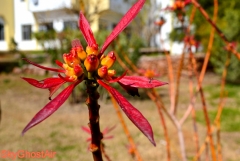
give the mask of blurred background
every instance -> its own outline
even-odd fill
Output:
[[[76,38],[81,40],[82,46],[86,47],[86,43],[78,27],[79,12],[82,11],[89,22],[95,37],[100,47],[112,30],[136,0],[0,0],[0,119],[0,150],[16,151],[20,149],[25,149],[31,151],[52,150],[57,152],[57,157],[52,160],[75,160],[88,161],[93,159],[87,148],[89,144],[84,140],[89,136],[81,130],[81,126],[87,126],[88,120],[88,111],[84,103],[86,96],[84,83],[78,86],[67,103],[48,119],[26,133],[24,137],[20,136],[22,130],[28,122],[48,101],[48,91],[36,89],[23,82],[20,77],[33,77],[40,80],[53,75],[28,64],[20,59],[25,57],[44,66],[55,67],[55,59],[62,61],[62,53],[68,53],[71,48],[71,41]],[[189,25],[191,12],[194,6],[190,4],[184,7],[183,18],[180,19],[178,13],[170,9],[176,1],[172,0],[147,0],[142,10],[129,26],[119,35],[109,47],[107,51],[114,50],[122,62],[116,62],[114,67],[119,75],[126,70],[135,71],[133,74],[147,75],[146,71],[154,74],[150,75],[169,83],[169,55],[171,60],[172,73],[175,84],[178,79],[179,64],[183,56],[181,79],[179,87],[178,112],[174,117],[180,118],[188,108],[191,97],[189,97],[189,69],[188,54],[182,55],[188,51],[184,48],[187,34],[192,36],[194,42],[190,46],[196,60],[198,73],[202,68],[208,44],[211,26],[197,10],[188,34],[186,30]],[[222,74],[226,67],[225,63],[229,58],[229,62],[225,79],[226,83],[224,90],[225,103],[221,117],[221,139],[223,160],[230,161],[240,161],[240,112],[239,108],[240,84],[239,60],[227,51],[224,42],[215,34],[210,60],[207,67],[205,78],[202,83],[208,108],[208,112],[212,127],[216,127],[214,119],[218,112],[218,107],[221,96],[221,88]],[[140,98],[132,98],[126,95],[134,105],[146,116],[153,128],[158,147],[153,147],[143,135],[124,117],[143,159],[148,161],[165,160],[169,159],[165,150],[166,142],[161,124],[154,102],[150,100],[144,90],[140,90]],[[100,88],[101,98],[101,123],[102,129],[116,125],[115,129],[111,132],[115,138],[106,142],[106,149],[113,160],[137,160],[129,154],[129,146],[120,124],[108,95]],[[239,26],[240,18],[240,0],[223,1],[219,0],[218,8],[217,24],[229,40],[234,43],[235,47],[239,52],[240,30]],[[198,128],[200,145],[206,145],[201,152],[199,160],[212,160],[208,145],[205,141],[207,133],[205,120],[200,99],[196,95],[196,120]],[[182,157],[178,139],[176,135],[177,130],[165,112],[164,114],[170,140],[171,161],[185,160]],[[182,128],[186,146],[187,160],[196,160],[193,129],[190,116]],[[170,109],[172,103],[170,99],[169,86],[157,88],[157,92],[164,102],[166,109]],[[198,1],[212,18],[214,6],[213,1],[205,0]],[[197,87],[197,79],[193,79],[193,84]],[[215,146],[217,146],[217,136],[214,135]],[[122,92],[120,88],[115,86]]]

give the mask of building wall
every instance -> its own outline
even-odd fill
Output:
[[[0,0],[0,17],[3,19],[4,23],[4,41],[1,41],[0,39],[0,51],[6,51],[10,49],[11,39],[12,38],[14,37],[14,13],[13,4],[13,0]]]
[[[99,7],[99,12],[101,12],[110,8],[110,4],[109,0],[91,0],[92,2],[90,3],[94,4],[91,6],[93,6],[90,11],[91,12],[93,12],[94,8],[94,6],[98,5]],[[95,32],[99,30],[99,19],[100,17],[99,16],[101,15],[97,14],[95,16],[94,14],[93,21],[92,23],[91,21],[91,27],[94,33]]]
[[[23,0],[25,1],[19,0],[14,0],[14,12],[15,30],[15,34],[14,38],[18,45],[18,49],[21,50],[37,50],[41,49],[40,44],[39,46],[37,42],[32,36],[31,40],[23,40],[22,31],[23,33],[22,26],[25,25],[31,25],[31,27],[32,33],[37,31],[37,26],[33,13],[30,11],[29,10],[28,0]]]
[[[116,25],[122,17],[128,10],[131,6],[132,0],[131,0],[128,2],[127,2],[123,0],[89,0],[92,2],[90,2],[92,7],[89,11],[90,13],[94,11],[95,6],[98,6],[99,8],[99,14],[98,14],[93,17],[94,21],[91,24],[92,31],[95,32],[99,30],[99,22],[100,24],[103,20],[104,21],[108,24],[107,29],[112,29],[112,27],[115,23]]]
[[[71,7],[71,0],[37,0],[39,2],[36,4],[34,4],[34,1],[37,1],[35,0],[30,0],[29,3],[29,10],[32,12],[38,12],[43,11],[54,10],[63,8],[67,8]]]
[[[34,13],[39,12],[46,12],[63,8],[70,7],[71,3],[71,0],[19,0],[14,0],[14,13],[15,29],[15,33],[14,38],[18,45],[18,49],[21,50],[42,50],[42,46],[41,45],[37,40],[32,37],[31,40],[23,40],[23,30],[22,26],[25,25],[31,25],[32,34],[33,33],[39,31],[39,24],[34,14]],[[63,22],[61,19],[61,17],[57,17],[56,19],[52,21],[54,29],[58,31],[60,31],[63,27]],[[37,4],[33,3],[37,1]]]
[[[87,7],[87,12],[94,12],[95,7],[98,7],[98,14],[93,14],[92,20],[90,24],[93,31],[94,32],[99,30],[99,19],[103,19],[108,22],[109,26],[112,26],[118,22],[127,9],[124,1],[122,0],[0,0],[0,18],[4,19],[5,25],[5,31],[4,35],[5,37],[5,41],[0,41],[0,51],[4,50],[6,51],[10,49],[11,38],[13,38],[18,45],[18,49],[23,51],[30,50],[41,50],[42,48],[40,44],[33,37],[29,40],[23,40],[23,25],[31,25],[31,29],[32,33],[39,31],[39,26],[42,22],[41,23],[38,16],[42,17],[41,16],[43,12],[43,16],[48,17],[53,24],[54,29],[57,31],[61,31],[63,28],[64,21],[68,20],[77,21],[79,16],[71,16],[59,14],[59,10],[63,10],[75,6],[80,9],[80,1],[85,2]],[[56,19],[45,15],[50,12],[56,12]],[[123,5],[119,7],[120,3]],[[107,14],[111,15],[110,18]]]

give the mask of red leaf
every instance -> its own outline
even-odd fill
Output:
[[[88,142],[89,142],[93,139],[90,137],[85,140]]]
[[[103,137],[104,140],[105,138],[105,140],[114,138],[114,136],[110,135],[112,136]]]
[[[52,87],[48,89],[49,91],[49,100],[51,100],[52,95],[63,85],[61,84],[58,85],[53,87]]]
[[[110,128],[108,128],[108,127],[103,130],[102,134],[105,135],[113,130],[116,126],[115,124],[114,126],[113,126]]]
[[[64,77],[60,74],[57,75],[62,79],[67,82],[74,82],[76,80],[69,79],[71,78],[67,76],[65,77]]]
[[[138,128],[150,141],[154,146],[156,145],[154,140],[152,128],[151,126],[145,117],[134,107],[128,102],[126,98],[125,98],[116,90],[112,87],[106,84],[100,80],[98,80],[98,83],[104,87],[104,88],[110,92],[117,102],[123,111],[127,116]]]
[[[125,76],[125,78],[124,76],[121,80],[117,81],[125,85],[138,88],[152,88],[160,86],[167,84],[166,82],[162,82],[157,80],[151,79],[145,77],[139,76]]]
[[[100,52],[100,57],[103,54],[106,49],[110,44],[127,26],[136,16],[144,4],[145,2],[145,0],[137,0],[139,1],[135,3],[123,17],[117,25],[113,30],[110,35],[109,35],[104,43]]]
[[[22,59],[33,65],[42,69],[48,70],[51,71],[64,73],[66,71],[64,70],[53,68],[45,67],[35,63],[25,58]]]
[[[63,65],[65,65],[61,62],[57,60],[55,60],[55,62],[59,67],[63,68]]]
[[[43,80],[39,81],[31,78],[24,78],[23,76],[22,80],[23,79],[29,83],[30,84],[38,88],[47,89],[47,88],[51,88],[56,86],[61,85],[66,82],[63,79],[59,78],[47,78]]]
[[[138,92],[138,88],[129,86],[130,85],[125,85],[119,82],[118,82],[121,87],[125,90],[126,90],[126,91],[129,95],[134,96],[136,95],[140,97],[139,93]]]
[[[113,79],[108,81],[110,83],[112,83],[117,82],[121,79],[126,75],[127,71],[125,71],[122,75]]]
[[[82,12],[80,12],[79,25],[79,27],[89,47],[90,46],[97,46],[97,44],[92,32],[92,31],[88,22]]]
[[[91,134],[91,132],[90,128],[82,126],[83,127],[81,127],[83,131],[88,132],[86,133]]]
[[[57,96],[38,112],[27,125],[23,130],[22,133],[22,135],[31,128],[43,121],[55,112],[66,100],[70,95],[75,86],[81,82],[79,81],[75,83],[70,85],[66,88]]]

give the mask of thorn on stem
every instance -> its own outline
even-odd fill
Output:
[[[93,144],[91,144],[90,147],[90,151],[93,152],[97,151],[98,149],[97,145]]]

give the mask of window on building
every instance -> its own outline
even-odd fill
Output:
[[[39,31],[49,31],[53,30],[53,23],[51,22],[49,23],[44,23],[39,25]]]
[[[64,21],[64,30],[67,29],[77,30],[78,28],[78,23],[75,21]]]
[[[32,2],[36,7],[38,5],[39,1],[37,0],[32,0]]]
[[[30,25],[22,25],[22,39],[25,40],[31,40],[32,34],[32,28],[31,30],[32,26]]]
[[[4,40],[4,22],[2,18],[0,18],[0,41],[3,40]]]
[[[112,29],[114,29],[117,25],[118,24],[114,23],[112,25]]]
[[[100,19],[99,22],[99,30],[104,30],[108,29],[108,22],[105,20]]]

